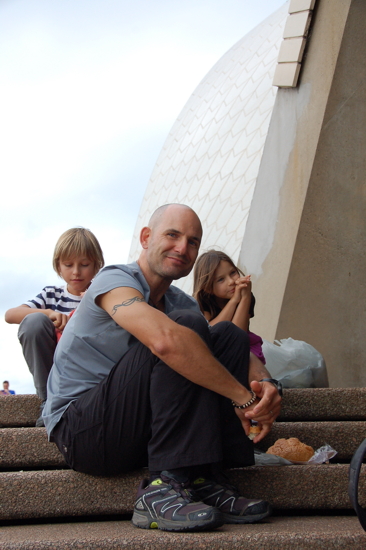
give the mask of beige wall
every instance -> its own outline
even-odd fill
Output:
[[[319,0],[308,49],[298,88],[291,90],[279,90],[265,146],[240,257],[241,266],[253,274],[254,289],[258,304],[252,328],[269,340],[290,337],[307,341],[321,351],[327,363],[330,385],[334,387],[366,386],[366,340],[364,336],[366,300],[365,254],[366,144],[366,77],[365,55],[366,47],[366,3],[362,0]]]

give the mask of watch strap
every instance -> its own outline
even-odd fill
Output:
[[[283,394],[283,391],[281,382],[273,378],[264,378],[259,381],[262,382],[266,381],[272,383],[277,389],[280,396],[284,395]]]

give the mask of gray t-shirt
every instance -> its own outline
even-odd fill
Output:
[[[75,313],[67,324],[56,349],[53,366],[48,379],[47,390],[47,400],[43,413],[44,422],[49,436],[69,404],[87,390],[95,386],[107,376],[113,367],[136,341],[135,337],[119,326],[108,313],[96,304],[97,297],[115,288],[122,287],[129,287],[134,288],[140,292],[148,303],[150,290],[138,264],[135,262],[127,265],[114,265],[103,268],[96,277],[80,303]],[[165,295],[165,314],[180,309],[192,309],[200,312],[197,302],[190,296],[176,287],[170,286]]]

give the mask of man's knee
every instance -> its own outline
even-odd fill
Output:
[[[171,319],[179,324],[190,328],[196,332],[199,333],[208,331],[208,325],[207,321],[203,315],[199,312],[194,310],[178,310],[172,312],[168,315]]]
[[[18,332],[18,337],[21,343],[24,338],[34,338],[46,333],[46,332],[52,335],[56,332],[52,322],[45,314],[41,313],[33,313],[28,315],[24,318],[20,324]]]
[[[227,321],[223,321],[216,324],[210,328],[210,331],[214,341],[216,341],[219,339],[224,339],[230,341],[239,341],[244,345],[249,347],[249,336],[247,332],[237,326],[233,322]]]

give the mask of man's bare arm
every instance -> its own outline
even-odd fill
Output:
[[[111,316],[114,316],[117,311],[119,307],[127,307],[131,305],[136,302],[143,302],[145,301],[143,297],[136,296],[134,297],[124,301],[120,304],[115,304],[113,307],[112,311]]]
[[[97,298],[97,304],[102,308],[123,328],[132,334],[141,342],[149,348],[153,354],[157,356],[178,373],[195,383],[218,393],[239,403],[246,403],[251,397],[249,391],[243,386],[214,358],[204,342],[195,332],[174,322],[163,313],[147,304],[141,294],[133,288],[125,287],[119,287]]]

